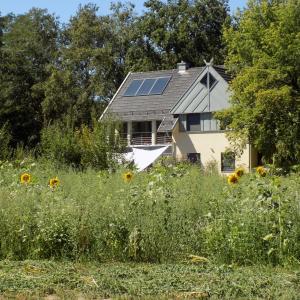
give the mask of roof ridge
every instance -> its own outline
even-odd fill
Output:
[[[162,72],[167,72],[165,71],[174,72],[178,72],[178,69],[166,69],[162,70],[157,70],[145,71],[135,72],[131,72],[131,74],[140,74],[147,73]],[[196,69],[205,68],[205,66],[199,66],[197,67],[192,67],[187,69],[187,71],[193,69],[193,70]]]

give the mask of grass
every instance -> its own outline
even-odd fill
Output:
[[[249,267],[201,265],[181,264],[107,263],[106,264],[44,261],[24,261],[20,262],[0,261],[0,299],[12,298],[25,299],[40,299],[44,297],[51,299],[55,296],[61,299],[102,299],[106,298],[127,299],[139,298],[144,299],[201,299],[205,298],[216,299],[299,299],[300,291],[300,271],[295,269],[278,267],[262,266]]]
[[[50,165],[40,164],[25,161],[17,164],[3,163],[0,168],[0,259],[22,260],[29,259],[56,259],[109,261],[162,263],[167,262],[180,262],[190,254],[202,256],[217,264],[229,264],[236,263],[240,265],[269,264],[291,264],[298,263],[300,259],[300,204],[299,199],[300,177],[296,174],[285,177],[266,176],[262,177],[256,174],[243,176],[236,185],[228,185],[226,179],[216,174],[204,174],[197,168],[181,165],[157,165],[150,173],[136,174],[130,182],[124,182],[123,177],[124,169],[113,173],[92,171],[78,172],[73,170],[57,169]],[[33,181],[28,184],[20,184],[20,175],[25,172],[30,173]],[[49,179],[57,176],[61,184],[56,188],[48,187]]]
[[[112,298],[129,299],[136,297],[154,299],[176,299],[209,297],[213,299],[299,299],[300,231],[300,174],[292,174],[282,177],[275,176],[270,173],[263,177],[255,173],[242,176],[236,184],[228,184],[226,178],[212,172],[206,173],[188,165],[158,164],[148,172],[138,174],[134,172],[131,180],[124,181],[124,173],[128,170],[118,170],[114,172],[89,170],[83,172],[54,166],[50,162],[24,161],[0,162],[0,293],[3,298],[27,298],[58,297],[67,299],[86,298]],[[20,183],[20,175],[26,172],[31,175],[31,183],[25,184]],[[58,177],[59,186],[49,186],[49,179]]]

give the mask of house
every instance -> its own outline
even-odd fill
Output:
[[[228,89],[230,78],[223,66],[219,66],[208,63],[203,67],[188,68],[186,63],[182,62],[177,65],[177,69],[146,72],[129,73],[110,102],[100,119],[109,113],[115,115],[124,125],[120,136],[127,140],[128,147],[140,148],[149,151],[168,146],[165,154],[173,155],[178,160],[188,160],[199,163],[204,166],[211,164],[216,164],[220,172],[231,172],[239,165],[249,170],[256,165],[257,155],[255,150],[248,144],[240,157],[236,157],[230,149],[230,145],[226,135],[226,130],[221,129],[218,121],[214,119],[213,112],[228,108],[230,93]]]

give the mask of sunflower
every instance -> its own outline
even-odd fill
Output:
[[[240,178],[241,177],[245,174],[245,170],[241,167],[240,167],[236,169],[235,172],[235,174],[238,175],[236,176]]]
[[[27,184],[30,183],[31,179],[31,175],[28,173],[23,173],[20,178],[20,182],[23,184]]]
[[[266,169],[262,166],[258,166],[256,169],[256,171],[261,177],[265,177],[267,173]]]
[[[123,174],[123,178],[125,182],[130,182],[131,181],[133,177],[133,173],[129,171],[130,172],[127,172]]]
[[[232,174],[230,174],[227,178],[228,183],[230,184],[234,184],[238,183],[238,176],[234,173]]]
[[[59,177],[53,177],[55,178],[51,178],[49,181],[49,186],[52,188],[54,188],[58,186],[60,182],[58,178]]]

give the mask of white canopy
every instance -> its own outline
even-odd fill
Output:
[[[133,161],[139,172],[144,170],[159,158],[164,152],[168,147],[169,146],[165,146],[158,149],[152,150],[146,150],[137,148],[133,148],[132,147],[133,151],[125,154],[124,156],[125,160],[129,161]]]

